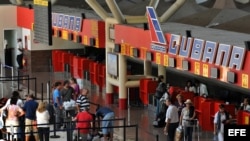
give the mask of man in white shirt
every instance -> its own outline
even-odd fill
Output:
[[[22,63],[23,57],[23,50],[24,52],[22,40],[23,39],[19,38],[17,40],[17,58],[16,58],[18,65],[18,69],[22,69],[23,67]]]
[[[225,124],[229,124],[230,123],[232,118],[230,114],[225,110],[225,106],[226,105],[223,104],[219,105],[219,111],[217,111],[214,117],[214,135],[217,135],[218,141],[224,141],[224,126]]]
[[[165,118],[166,125],[164,129],[164,134],[168,135],[168,141],[174,141],[175,133],[177,126],[178,128],[179,122],[178,108],[172,104],[172,102],[170,98],[167,98],[166,100],[166,104],[168,107],[167,111],[166,112],[166,120]]]
[[[196,92],[198,96],[201,96],[206,98],[208,95],[208,93],[206,85],[202,83],[198,80],[195,80],[195,82]]]

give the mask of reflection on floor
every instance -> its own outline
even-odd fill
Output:
[[[101,105],[105,105],[112,108],[115,112],[116,118],[125,119],[126,125],[138,125],[138,140],[141,141],[157,141],[155,140],[163,141],[167,140],[165,135],[163,133],[163,128],[155,128],[152,124],[155,116],[154,111],[150,108],[146,106],[142,106],[138,105],[131,106],[126,110],[119,110],[117,100],[115,100],[115,103],[111,105],[106,105],[105,100],[105,89],[103,89],[103,92],[99,92],[99,88],[90,84],[90,82],[83,80],[85,81],[79,81],[81,87],[89,87],[90,91],[89,97],[91,102],[100,104]],[[47,83],[50,82],[50,86],[54,81],[61,81],[69,78],[70,74],[58,73],[40,72],[42,73],[22,74],[20,75],[29,75],[30,78],[36,78],[36,92],[35,89],[35,85],[32,79],[29,83],[30,93],[35,93],[38,99],[44,98],[42,99],[47,100],[47,91],[48,93]],[[127,141],[135,141],[136,133],[136,127],[131,127],[125,129],[125,132],[123,128],[114,128],[114,141],[120,141],[124,140],[124,133],[126,133],[125,137]],[[198,135],[200,141],[208,141],[213,139],[211,132],[200,131],[194,133],[194,141],[198,139]],[[3,87],[4,93],[3,91],[2,95],[10,95],[12,91],[17,89],[17,87],[9,87],[13,84],[10,81],[5,83],[1,83],[1,90]],[[20,89],[23,91],[20,91],[22,97],[28,93],[27,87],[28,83],[27,80],[21,80],[20,83]],[[59,138],[51,138],[51,140],[60,141],[64,140],[66,141],[67,139],[65,132],[61,131],[56,133],[61,137]],[[123,126],[125,120],[115,120],[115,126]],[[96,105],[91,105],[91,112],[95,112]],[[43,97],[41,96],[43,92]],[[53,129],[53,127],[50,128]]]

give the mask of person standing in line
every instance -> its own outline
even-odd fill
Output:
[[[85,107],[81,112],[77,112],[79,113],[73,118],[73,121],[76,121],[76,130],[74,130],[73,135],[73,140],[77,140],[80,136],[81,137],[83,141],[87,141],[87,137],[90,132],[92,127],[93,127],[93,116],[88,112],[89,110],[90,109]]]
[[[63,108],[61,95],[60,91],[62,86],[62,83],[58,81],[59,82],[55,82],[54,86],[53,97],[53,103],[55,114],[56,129],[60,129],[63,124],[62,125],[63,119],[62,115]]]
[[[47,112],[46,107],[46,103],[44,102],[39,102],[39,104],[36,112],[37,122],[38,132],[40,141],[49,141],[49,137],[50,131],[49,124],[48,126],[50,117],[48,110]],[[45,125],[46,123],[48,125]],[[43,123],[44,125],[42,125]]]
[[[89,110],[90,106],[89,100],[87,96],[89,92],[90,91],[86,88],[83,88],[81,91],[81,93],[78,97],[76,101],[76,106],[77,104],[76,108],[77,106],[77,111],[79,112],[85,109],[86,108],[88,108]]]
[[[164,134],[167,135],[168,138],[167,141],[174,141],[175,134],[176,128],[177,128],[179,124],[179,120],[178,109],[175,105],[173,105],[172,99],[168,98],[166,100],[166,104],[168,107],[166,113],[166,118],[165,120],[166,124],[164,128]]]
[[[96,113],[96,118],[101,118],[102,120],[102,132],[104,136],[104,141],[113,141],[113,120],[115,117],[114,111],[111,109],[107,107],[98,107]],[[108,136],[109,134],[109,138]]]
[[[16,98],[17,100],[16,105],[17,105],[22,108],[23,108],[24,104],[21,98],[20,99],[20,95],[18,91],[13,91],[12,93],[12,97],[8,99],[4,106],[0,109],[0,111],[2,111],[6,109],[10,104],[11,98]],[[25,117],[23,115],[18,117],[19,121],[18,133],[20,133],[16,136],[18,136],[18,138],[22,140],[23,139],[25,135],[24,136],[24,131],[25,127],[24,122]]]
[[[183,97],[181,94],[178,94],[176,97],[177,101],[173,104],[178,108],[178,113],[179,117],[180,117],[182,110],[186,105],[184,102]]]
[[[219,110],[220,111],[216,112],[214,119],[214,135],[217,136],[218,140],[219,141],[224,141],[224,126],[225,124],[229,124],[231,122],[231,118],[232,118],[230,114],[225,110],[225,106],[226,105],[222,104],[220,105],[219,106]]]
[[[16,59],[18,64],[18,69],[23,69],[23,63],[22,65],[23,56],[23,52],[24,50],[22,40],[23,39],[19,38],[17,40],[17,55]]]
[[[194,120],[196,116],[195,109],[193,105],[191,100],[189,99],[188,98],[185,102],[186,106],[187,107],[183,108],[181,113],[180,120],[180,126],[181,124],[184,128],[184,138],[188,140],[186,141],[192,141],[193,127],[195,125],[191,124],[194,123]]]
[[[6,120],[6,124],[5,124],[7,127],[7,132],[11,133],[13,131],[14,135],[14,137],[17,141],[17,137],[19,122],[18,118],[22,116],[23,114],[24,116],[24,110],[23,112],[22,108],[17,105],[16,104],[18,99],[16,98],[11,98],[10,101],[10,103],[6,108],[8,112],[7,118]],[[15,127],[11,127],[12,126],[13,126]],[[13,130],[11,129],[13,128]]]
[[[34,132],[33,133],[33,134],[36,140],[37,141],[39,140],[37,133],[36,120],[36,112],[38,105],[38,104],[35,100],[33,94],[29,94],[27,97],[27,100],[24,105],[23,109],[25,112],[25,126],[26,124],[25,131],[26,135],[25,138],[26,141],[29,141],[30,137],[31,134],[26,134],[28,133]]]
[[[80,93],[80,87],[75,78],[74,77],[70,78],[69,82],[70,80],[70,86],[74,89],[74,93],[75,95],[73,97],[74,101],[75,99],[75,102],[78,97]]]
[[[67,80],[65,80],[63,84],[63,87],[60,91],[62,98],[63,102],[68,101],[70,101],[71,100],[73,95],[74,95],[74,90],[71,86],[70,88],[70,82]]]
[[[167,89],[165,88],[167,88],[165,83],[162,81],[164,81],[164,77],[163,75],[159,75],[158,78],[158,85],[156,89],[156,95],[155,93],[156,101],[156,116],[159,114],[161,109],[159,108],[161,107],[160,102],[161,97],[163,96]]]

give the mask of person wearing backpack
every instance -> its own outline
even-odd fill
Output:
[[[220,111],[216,112],[214,119],[214,135],[217,136],[218,141],[224,141],[224,125],[226,124],[230,124],[232,116],[231,118],[231,115],[225,110],[225,106],[226,105],[222,104],[220,105],[219,106],[219,110]]]
[[[162,81],[164,81],[164,77],[163,75],[159,75],[158,78],[158,86],[157,86],[155,95],[156,99],[156,114],[157,116],[160,112],[160,100],[166,91],[166,87],[167,89],[166,85],[167,84]]]

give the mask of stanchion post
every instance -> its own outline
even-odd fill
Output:
[[[156,141],[159,141],[159,135],[157,133],[156,137]]]
[[[14,69],[15,68],[11,67],[11,71],[12,79],[12,86],[14,89]]]
[[[28,94],[30,94],[30,79],[28,75]]]
[[[37,99],[37,80],[38,79],[34,78],[35,82],[35,96]]]
[[[56,135],[56,115],[54,120],[54,123],[53,126],[54,126],[54,135],[50,136],[51,138],[60,138],[60,136],[59,135]],[[55,112],[55,111],[54,111]],[[55,114],[55,113],[54,114]]]
[[[1,69],[0,67],[1,71],[1,77],[3,77],[3,65],[1,63]]]
[[[49,101],[47,102],[50,103],[49,92],[49,82],[47,82],[46,88],[47,86],[46,91],[47,89],[46,94],[47,94],[46,97],[48,98],[45,98]]]
[[[126,118],[124,118],[123,121],[123,135],[124,141],[126,141]]]
[[[138,138],[138,125],[134,126],[136,127],[136,141],[140,140]]]
[[[20,89],[19,83],[20,84],[19,71],[17,71],[17,87],[18,91],[22,91]]]
[[[42,102],[44,97],[43,96],[43,83],[41,83],[41,98]]]

